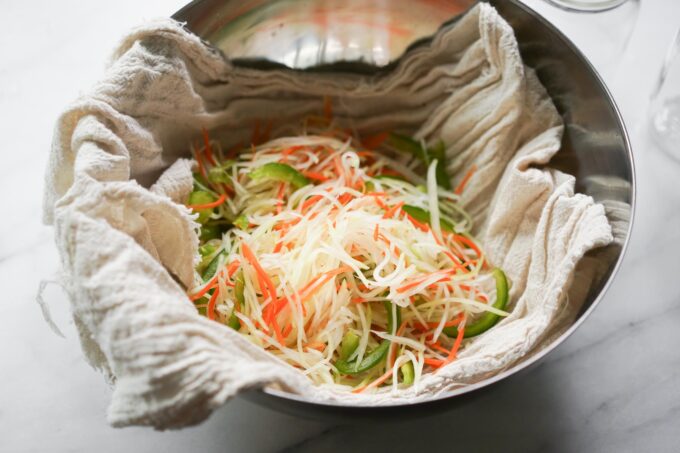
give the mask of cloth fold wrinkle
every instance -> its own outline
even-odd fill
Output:
[[[581,258],[590,250],[607,245],[613,237],[603,208],[589,197],[574,193],[574,178],[544,166],[559,149],[563,125],[557,111],[532,70],[523,66],[512,30],[491,6],[481,3],[456,22],[440,30],[429,44],[411,49],[390,73],[374,76],[343,74],[316,74],[283,70],[259,71],[234,66],[172,20],[149,23],[123,39],[102,82],[67,109],[58,120],[46,180],[44,220],[54,224],[73,312],[88,361],[105,373],[115,387],[107,417],[114,426],[149,425],[161,429],[195,425],[240,391],[269,386],[319,402],[364,405],[390,405],[422,400],[493,375],[538,351],[570,324],[588,290],[571,284],[577,271],[579,283],[593,281],[598,260]],[[428,143],[444,142],[454,184],[474,164],[478,169],[461,197],[475,221],[476,231],[492,261],[504,269],[511,280],[511,314],[483,336],[469,340],[456,361],[424,377],[419,386],[393,392],[389,389],[370,395],[355,395],[312,384],[301,372],[246,340],[235,331],[198,315],[184,290],[192,283],[198,241],[196,222],[183,203],[192,186],[192,162],[187,159],[189,145],[203,126],[227,149],[249,140],[253,119],[273,120],[273,135],[290,134],[303,117],[320,111],[324,95],[333,98],[336,117],[364,133],[403,130]]]

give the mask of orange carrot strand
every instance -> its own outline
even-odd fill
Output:
[[[212,149],[210,143],[210,141],[207,129],[203,128],[202,129],[202,133],[204,141],[204,152],[206,159],[210,164],[214,166],[217,165],[217,164],[213,156]]]
[[[205,285],[200,291],[190,296],[190,300],[193,301],[200,299],[203,296],[209,291],[217,286],[217,275],[207,283]]]
[[[207,178],[207,174],[204,167],[200,154],[199,146],[195,146],[194,155],[195,160],[196,160],[199,172],[206,180]]]
[[[453,238],[458,242],[462,243],[463,244],[474,251],[478,257],[482,257],[482,253],[478,246],[471,240],[464,236],[456,234],[453,234]]]
[[[213,320],[216,318],[215,309],[216,301],[219,294],[219,288],[215,288],[215,290],[210,299],[208,305],[207,310],[207,314],[209,318],[209,319]]]
[[[210,203],[202,204],[187,205],[190,209],[197,210],[201,210],[214,208],[219,206],[225,202],[226,198],[226,194],[221,194],[219,198],[215,201]]]
[[[272,301],[276,300],[276,292],[274,284],[270,278],[261,266],[259,262],[254,254],[248,245],[244,241],[241,244],[241,249],[244,256],[254,268],[258,276],[261,278],[265,286],[260,289],[270,297]]]
[[[426,224],[418,221],[410,215],[406,214],[407,219],[417,228],[421,230],[426,232],[430,230],[430,226]]]
[[[314,349],[319,351],[322,352],[324,351],[326,347],[325,343],[320,342],[316,341],[318,342],[311,342],[306,344],[304,348],[310,349]]]
[[[386,211],[382,217],[386,219],[391,218],[402,208],[405,203],[403,201],[398,203]]]
[[[441,345],[439,342],[433,342],[435,343],[429,342],[428,341],[427,345],[433,349],[435,349],[446,354],[449,354],[450,351],[442,346]]]
[[[362,143],[366,148],[371,149],[376,149],[386,141],[389,136],[389,132],[383,132],[378,134],[367,137],[362,139]]]
[[[289,335],[293,328],[292,323],[289,322],[283,330],[282,333],[283,338],[285,339]]]
[[[469,181],[472,177],[476,171],[477,169],[476,165],[473,164],[458,185],[454,190],[454,194],[458,195],[462,194],[462,193]]]
[[[280,183],[279,188],[277,194],[276,211],[278,215],[282,212],[284,201],[285,191],[286,187],[286,183]]]
[[[460,348],[464,335],[465,326],[460,324],[459,325],[456,339],[448,355],[447,359],[447,363],[451,362],[456,359],[457,353]]]
[[[322,182],[326,182],[329,178],[322,174],[323,173],[308,171],[301,172],[305,177]]]
[[[275,336],[278,342],[283,346],[285,345],[285,339],[282,333],[277,321],[275,317],[271,320],[270,324],[275,334]]]
[[[445,364],[444,360],[428,358],[424,358],[424,363],[436,369],[440,367]]]
[[[309,208],[325,197],[321,196],[323,195],[315,195],[313,196],[308,198],[301,206],[301,211],[304,215]]]

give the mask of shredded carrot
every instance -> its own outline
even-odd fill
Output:
[[[297,293],[301,304],[303,304],[308,300],[329,281],[338,274],[345,272],[351,271],[351,268],[346,265],[332,271],[326,272],[318,275],[311,280]],[[284,297],[275,300],[265,308],[266,316],[270,318],[277,315],[289,302],[288,297]],[[305,310],[304,305],[302,305],[303,312]]]
[[[402,293],[408,291],[408,290],[418,286],[428,279],[434,275],[441,275],[443,276],[434,283],[439,282],[450,280],[451,270],[447,269],[433,272],[422,277],[420,277],[409,283],[401,287],[397,288],[397,292]]]
[[[430,226],[426,224],[418,221],[410,215],[406,213],[406,216],[411,223],[417,228],[421,230],[426,232],[430,230]]]
[[[396,204],[385,212],[383,216],[383,218],[387,219],[392,217],[404,206],[405,202],[404,203],[403,201]]]
[[[428,358],[424,358],[424,363],[436,369],[440,367],[445,364],[444,360]]]
[[[482,253],[481,251],[478,247],[473,241],[466,237],[458,234],[453,234],[453,238],[457,241],[465,245],[474,251],[478,257],[482,257]]]
[[[393,176],[403,178],[403,174],[395,170],[394,170],[387,168],[382,168],[380,171],[380,175],[383,176]]]
[[[455,267],[464,272],[467,273],[469,272],[469,269],[467,269],[460,258],[458,258],[452,253],[448,251],[444,251],[443,253],[451,260]]]
[[[454,193],[457,195],[463,194],[462,193],[465,187],[476,171],[477,169],[476,165],[473,164],[471,167],[460,182],[458,186],[454,189]]]
[[[286,297],[282,297],[272,302],[267,306],[265,308],[263,314],[264,320],[271,324],[271,320],[277,316],[289,303],[289,299]]]
[[[473,288],[467,285],[461,284],[459,286],[463,291],[474,292],[475,296],[480,298],[483,302],[488,302],[488,297],[477,289],[478,288]]]
[[[227,272],[230,279],[239,267],[240,266],[240,262],[239,260],[235,260],[227,266]]]
[[[305,146],[301,145],[296,145],[283,149],[280,153],[284,156],[288,156],[298,150],[305,148]]]
[[[329,178],[322,174],[323,173],[308,171],[301,172],[305,177],[322,182],[326,182]]]
[[[281,183],[280,182],[279,187],[277,194],[276,211],[279,215],[282,211],[283,206],[284,202],[283,200],[285,195],[286,183]]]
[[[200,156],[200,146],[196,144],[194,151],[194,157],[197,163],[198,168],[199,172],[203,177],[207,179],[207,174],[203,165],[202,160]]]
[[[279,222],[273,226],[274,230],[278,231],[290,228],[292,226],[296,225],[300,221],[299,217],[289,221],[285,221]]]
[[[391,377],[394,369],[390,368],[381,376],[369,384],[352,390],[352,393],[356,394],[361,393],[367,389],[376,387],[383,383]]]
[[[318,351],[322,352],[326,349],[326,344],[321,342],[316,341],[318,342],[312,342],[305,344],[305,348],[318,350]]]
[[[256,276],[260,290],[261,293],[263,298],[266,299],[270,297],[267,291],[267,285],[261,274],[257,273],[256,272]],[[264,316],[265,320],[269,322],[268,310],[268,306],[264,308]]]
[[[300,207],[302,213],[306,213],[307,210],[312,206],[319,201],[324,198],[322,195],[315,195],[311,197],[309,197],[303,204],[302,202],[301,209]]]
[[[215,288],[215,290],[210,299],[208,305],[207,310],[207,314],[209,318],[209,319],[213,320],[216,318],[215,311],[215,306],[217,298],[219,294],[219,288]]]
[[[452,361],[457,357],[457,353],[460,348],[464,335],[465,326],[459,324],[457,331],[457,336],[455,341],[448,355],[447,359],[447,363]]]
[[[277,316],[281,312],[285,312],[286,310],[291,311],[291,300],[287,297],[280,298],[273,304],[275,308],[273,311]],[[307,310],[304,304],[300,304],[300,308],[304,317],[307,315]]]
[[[425,325],[423,325],[420,321],[413,326],[414,330],[421,331],[428,331],[434,329],[439,326],[439,322],[430,322]],[[444,324],[444,327],[449,327],[456,326],[460,324],[462,320],[463,315],[461,312],[456,319],[449,321]]]
[[[379,223],[376,223],[375,226],[373,237],[374,241],[378,241],[379,233],[380,235],[379,228]]]
[[[346,272],[350,272],[352,269],[348,266],[342,266],[337,269],[321,274],[322,278],[319,279],[313,286],[308,284],[306,288],[301,291],[301,302],[305,302],[307,300],[332,278],[342,273]]]
[[[376,203],[378,206],[386,211],[389,209],[388,207],[383,200],[379,197],[375,197],[374,199]]]
[[[356,152],[357,156],[366,158],[370,158],[372,161],[376,154],[376,152],[374,151],[369,150],[365,150],[363,151],[358,151]]]
[[[437,341],[438,342],[426,342],[426,345],[433,349],[435,349],[439,351],[445,353],[443,354],[448,354],[449,352],[449,350],[445,348]]]
[[[224,203],[226,199],[226,194],[221,194],[219,198],[215,201],[210,203],[203,204],[187,205],[190,209],[197,210],[201,210],[214,208]]]
[[[390,240],[382,234],[380,233],[378,236],[378,238],[388,245],[389,250],[393,250],[396,256],[399,257],[400,255],[400,251],[398,247],[390,242]]]
[[[367,137],[362,139],[362,143],[365,147],[369,149],[373,149],[377,148],[385,142],[389,136],[389,132],[383,132],[378,134]]]
[[[209,291],[217,286],[217,276],[216,276],[212,279],[206,284],[205,285],[200,291],[190,296],[190,300],[193,301],[200,299],[202,297]]]
[[[289,335],[293,328],[292,323],[289,322],[283,330],[282,333],[282,335],[285,339]]]
[[[345,205],[355,197],[350,193],[345,193],[338,197],[338,202],[343,205]]]
[[[276,290],[274,284],[270,278],[261,266],[259,262],[254,254],[248,245],[244,241],[241,244],[241,249],[244,256],[254,268],[259,278],[261,278],[263,283],[264,283],[264,287],[261,287],[262,292],[266,294],[270,297],[272,301],[276,300]]]
[[[261,325],[258,321],[254,321],[254,326],[261,331],[268,335],[270,334],[270,332],[269,328],[265,325]]]
[[[207,129],[203,128],[202,129],[202,133],[204,141],[204,152],[206,159],[210,164],[214,166],[217,165],[217,164],[213,156],[212,149],[210,143],[210,141]]]
[[[285,345],[285,339],[282,333],[277,321],[275,317],[270,321],[270,324],[278,342],[283,346]]]

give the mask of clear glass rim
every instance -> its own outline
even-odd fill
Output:
[[[673,61],[678,53],[680,53],[680,28],[678,28],[671,44],[666,53],[655,87],[650,96],[651,101],[656,100],[666,80],[670,67],[673,63]]]
[[[543,0],[548,3],[565,10],[575,12],[592,13],[608,11],[618,7],[629,1],[627,0],[590,0],[592,1],[584,0]]]

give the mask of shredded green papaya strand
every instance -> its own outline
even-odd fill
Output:
[[[445,145],[439,141],[429,144],[395,132],[360,137],[333,126],[333,119],[328,116],[306,118],[300,136],[278,138],[225,155],[219,144],[206,137],[203,146],[194,149],[197,162],[194,187],[185,204],[194,211],[201,230],[195,285],[187,292],[201,314],[237,331],[253,343],[299,369],[318,385],[358,393],[407,388],[456,359],[472,338],[494,327],[508,310],[508,283],[503,271],[492,266],[472,232],[472,221],[458,201],[475,175],[472,168],[454,191],[445,170]]]

